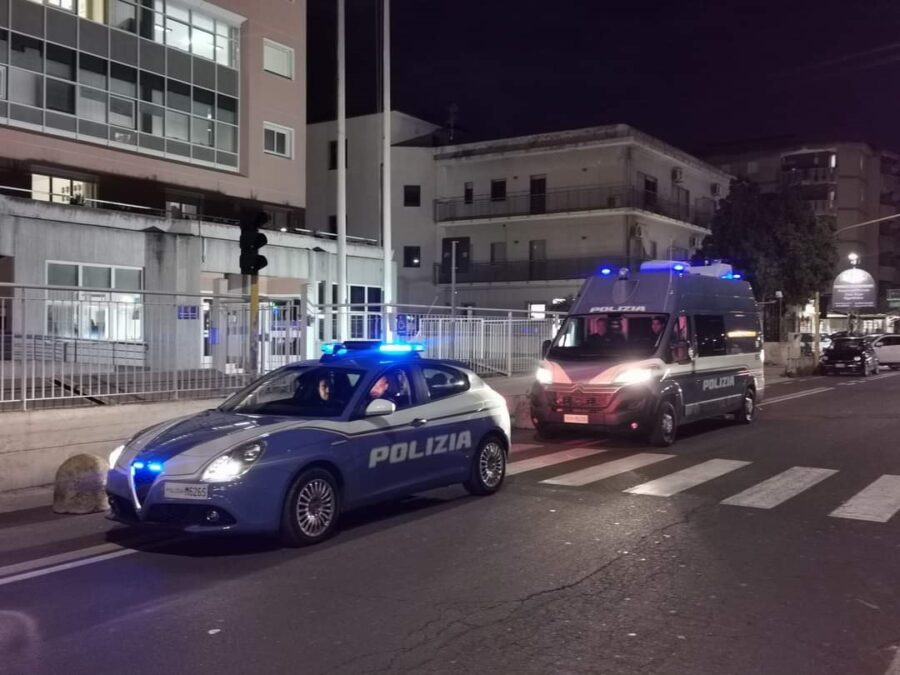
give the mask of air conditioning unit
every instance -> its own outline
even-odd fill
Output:
[[[681,183],[683,180],[683,169],[680,167],[674,167],[671,174],[673,183]]]
[[[639,224],[637,224],[632,227],[632,237],[639,239],[643,238],[645,234],[643,226]]]
[[[713,197],[719,197],[721,193],[721,186],[718,182],[713,182],[710,186],[710,192]]]

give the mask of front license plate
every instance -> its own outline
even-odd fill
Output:
[[[589,415],[568,414],[564,414],[564,423],[581,424],[589,424]]]
[[[844,368],[845,366],[845,364],[839,363],[834,365],[837,367],[835,368]]]
[[[170,499],[185,499],[204,500],[208,499],[208,485],[204,484],[171,483],[167,482],[164,488],[164,497]]]

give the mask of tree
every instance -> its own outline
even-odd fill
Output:
[[[789,186],[772,193],[761,193],[757,185],[743,180],[734,180],[729,195],[722,201],[713,222],[710,235],[704,242],[702,253],[706,258],[718,258],[731,264],[751,282],[758,299],[772,298],[777,290],[783,291],[786,304],[804,304],[817,291],[825,291],[832,281],[837,255],[832,221],[818,218],[797,188]]]

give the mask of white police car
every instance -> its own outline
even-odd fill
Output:
[[[418,346],[350,342],[329,346],[321,360],[288,365],[259,379],[217,408],[148,428],[111,453],[107,489],[111,506],[110,518],[132,524],[168,524],[192,533],[213,532],[279,534],[289,546],[319,542],[333,533],[340,513],[370,503],[461,482],[471,494],[488,495],[499,489],[505,476],[510,434],[510,419],[505,400],[474,373],[456,363],[420,358]]]

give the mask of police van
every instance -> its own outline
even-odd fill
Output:
[[[642,264],[638,273],[604,267],[585,282],[555,338],[544,345],[544,354],[531,395],[531,418],[540,435],[548,437],[565,428],[641,434],[654,445],[669,446],[675,441],[679,425],[706,418],[729,415],[742,424],[750,423],[764,394],[763,350],[760,315],[750,284],[723,263],[699,266],[673,261],[652,261]]]

